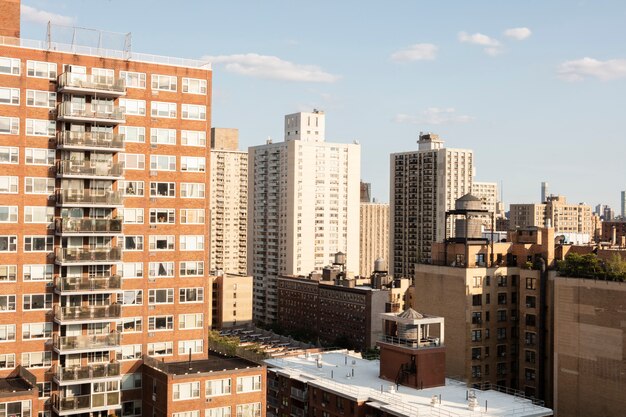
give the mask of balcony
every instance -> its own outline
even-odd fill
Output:
[[[97,94],[98,96],[119,97],[125,95],[126,91],[125,80],[120,78],[109,77],[65,72],[58,77],[58,91],[62,93],[83,94]]]
[[[125,122],[125,115],[122,108],[107,104],[99,104],[95,105],[89,104],[77,104],[69,102],[61,102],[57,108],[57,120],[61,121],[94,123],[114,125]]]
[[[69,397],[61,397],[56,394],[52,395],[51,402],[52,406],[56,413],[61,416],[101,411],[106,411],[115,408],[120,408],[120,391],[113,392],[98,393]]]
[[[56,195],[57,206],[70,207],[87,207],[91,206],[96,207],[114,207],[123,206],[123,198],[121,192],[108,190],[104,191],[100,190],[59,190]]]
[[[120,347],[120,342],[121,338],[119,333],[114,332],[109,334],[97,335],[65,336],[54,335],[53,342],[53,347],[58,353],[62,354],[77,353],[93,351],[111,350]]]
[[[124,171],[122,163],[112,163],[81,161],[62,160],[57,163],[57,177],[62,178],[85,178],[108,179],[114,180],[123,178],[123,173]]]
[[[80,218],[57,218],[55,221],[55,230],[57,235],[101,235],[120,234],[122,230],[122,219],[102,219]]]
[[[306,402],[308,399],[308,394],[307,390],[303,390],[293,387],[291,387],[291,397],[303,402]]]
[[[53,372],[53,377],[59,385],[65,385],[74,384],[81,381],[89,382],[90,380],[99,379],[111,379],[121,377],[120,368],[120,364],[116,362],[115,363],[95,364],[94,365],[70,367],[60,367]]]
[[[56,305],[54,309],[54,319],[61,324],[107,322],[121,318],[121,305],[116,304],[105,306],[79,306],[63,307]],[[101,337],[99,335],[89,337]]]
[[[103,152],[114,152],[123,151],[125,148],[124,135],[101,132],[82,132],[64,131],[57,134],[57,148],[67,150],[91,150]]]
[[[74,294],[83,292],[86,293],[106,293],[121,290],[121,275],[115,275],[108,277],[55,277],[55,291],[61,294],[66,293],[70,293]]]
[[[60,265],[66,264],[81,265],[89,265],[95,263],[109,263],[121,262],[122,258],[122,247],[114,247],[112,248],[98,248],[94,249],[76,248],[56,248],[55,254],[56,256],[56,263]]]

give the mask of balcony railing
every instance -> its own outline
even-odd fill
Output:
[[[104,290],[117,290],[121,289],[121,277],[118,275],[114,275],[109,277],[55,277],[55,286],[59,291],[64,292],[91,291]]]
[[[55,318],[60,321],[86,321],[104,319],[115,319],[121,317],[121,305],[117,304],[105,306],[80,306],[62,307],[57,305],[54,310]]]
[[[122,163],[110,163],[98,162],[62,160],[57,163],[57,176],[73,176],[96,177],[113,177],[117,178],[123,176],[124,168]]]
[[[65,72],[58,77],[58,86],[60,90],[89,90],[112,94],[113,95],[122,95],[126,92],[125,80],[120,78],[109,77],[74,73],[70,72]]]
[[[84,132],[64,131],[57,134],[57,147],[62,148],[96,148],[100,150],[123,150],[125,145],[124,139],[124,135],[101,132]]]
[[[122,251],[121,247],[115,247],[113,248],[99,248],[95,249],[73,248],[57,248],[55,253],[57,262],[68,263],[77,262],[75,263],[84,262],[118,262],[122,260]]]
[[[307,401],[308,397],[308,393],[306,390],[302,390],[294,387],[291,387],[291,397],[301,401]]]
[[[69,411],[76,411],[83,410],[87,411],[91,408],[100,408],[116,406],[120,406],[120,392],[116,391],[117,392],[98,393],[64,398],[54,394],[52,398],[52,407],[61,413],[65,413]]]
[[[390,336],[384,335],[380,340],[384,342],[396,345],[405,346],[415,348],[428,348],[437,347],[441,346],[439,338],[435,337],[430,337],[419,340],[406,339]]]
[[[53,374],[59,382],[68,382],[101,378],[108,378],[120,376],[120,364],[116,362],[115,363],[97,364],[85,366],[69,367],[59,367]]]
[[[57,112],[58,118],[61,120],[83,120],[87,119],[95,121],[114,123],[124,122],[125,116],[123,109],[119,107],[107,104],[77,104],[70,102],[63,102],[58,105]]]
[[[120,233],[122,230],[122,219],[101,219],[79,218],[57,218],[55,221],[55,229],[58,234],[75,234],[86,233],[90,234],[95,233]]]
[[[86,189],[88,190],[59,190],[57,193],[57,205],[73,205],[90,204],[107,206],[108,205],[118,206],[123,204],[123,199],[121,191],[102,191],[96,190],[94,191]]]
[[[116,332],[100,335],[63,336],[54,335],[53,342],[53,347],[59,351],[72,350],[99,349],[105,350],[110,348],[114,348],[120,346],[120,334]]]

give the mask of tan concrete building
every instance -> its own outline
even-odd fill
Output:
[[[225,273],[214,278],[213,283],[213,328],[216,329],[252,324],[253,316],[253,307],[252,303],[253,295],[253,278],[250,276],[229,274]]]
[[[360,203],[360,262],[359,275],[364,276],[370,276],[374,270],[374,263],[378,258],[383,259],[386,263],[389,259],[389,204],[381,203]]]
[[[432,242],[442,242],[445,238],[446,230],[454,230],[450,222],[446,228],[446,211],[453,208],[456,199],[470,192],[474,175],[473,154],[472,150],[444,148],[443,141],[436,134],[420,134],[418,151],[391,154],[390,197],[390,273],[396,277],[410,277],[414,275],[414,264],[430,260]]]
[[[540,204],[510,204],[510,221],[509,226],[512,231],[518,227],[543,227],[550,226],[554,228],[557,234],[570,232],[586,234],[593,238],[595,234],[595,230],[592,220],[592,211],[590,206],[583,204],[567,204],[565,196],[547,196],[547,202]]]
[[[238,150],[238,129],[211,128],[211,195],[210,202],[211,206],[210,261],[210,271],[216,275],[218,270],[232,274],[247,275],[247,234],[248,190],[248,153]]]

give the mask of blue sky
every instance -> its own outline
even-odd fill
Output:
[[[626,189],[626,4],[623,0],[445,1],[262,1],[207,1],[32,0],[23,3],[22,37],[44,39],[46,20],[85,27],[132,33],[133,51],[193,58],[207,57],[214,63],[213,126],[240,128],[240,148],[261,144],[268,136],[282,141],[283,115],[318,108],[326,111],[327,141],[348,142],[358,139],[362,146],[362,179],[372,183],[374,197],[388,202],[389,153],[413,150],[420,130],[439,133],[448,146],[475,150],[476,180],[503,182],[505,203],[539,201],[541,180],[550,182],[550,192],[566,195],[571,202],[608,203],[618,212],[620,190]]]

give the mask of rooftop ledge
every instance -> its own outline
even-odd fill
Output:
[[[58,42],[34,40],[4,36],[0,36],[0,46],[5,46],[21,48],[41,50],[50,52],[54,52],[74,54],[129,61],[150,63],[155,64],[211,70],[211,63],[199,60],[164,56],[142,53],[133,52],[129,50],[120,50],[89,46],[85,46]]]

